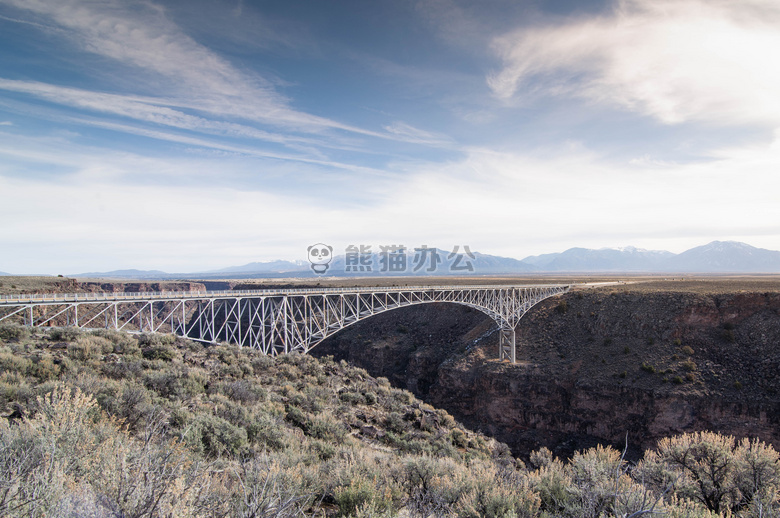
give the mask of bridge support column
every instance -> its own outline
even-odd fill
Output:
[[[500,361],[509,360],[514,364],[516,361],[516,336],[514,327],[502,323],[501,327],[499,341],[499,357]]]

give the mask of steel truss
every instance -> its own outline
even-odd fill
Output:
[[[83,328],[104,328],[134,332],[154,332],[171,333],[194,340],[216,343],[225,342],[258,349],[269,356],[293,352],[306,353],[328,336],[356,322],[382,312],[417,304],[444,302],[466,305],[489,315],[500,327],[499,358],[516,363],[516,327],[525,313],[541,300],[570,291],[569,285],[527,285],[523,286],[430,286],[272,290],[195,292],[105,293],[0,296],[0,322],[17,322],[29,326],[73,326]]]

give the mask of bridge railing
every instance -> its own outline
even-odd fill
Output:
[[[202,291],[125,292],[64,293],[38,294],[0,295],[0,304],[60,302],[66,303],[84,301],[101,301],[167,299],[177,299],[259,297],[297,295],[317,295],[326,294],[418,291],[484,290],[492,290],[530,288],[545,288],[562,286],[557,284],[531,284],[529,285],[455,285],[433,286],[401,286],[379,287],[271,289],[259,290],[226,290]]]

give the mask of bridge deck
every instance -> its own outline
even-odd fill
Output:
[[[0,305],[10,305],[51,302],[62,303],[96,301],[107,301],[112,302],[123,301],[235,298],[249,298],[300,295],[322,295],[367,293],[445,291],[476,290],[498,290],[560,287],[560,284],[529,284],[525,285],[448,285],[416,286],[389,286],[342,288],[307,288],[285,289],[244,290],[195,291],[131,292],[85,292],[79,293],[23,294],[0,295]]]

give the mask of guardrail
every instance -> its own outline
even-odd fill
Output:
[[[486,289],[493,290],[500,289],[541,288],[559,286],[559,284],[531,284],[529,285],[455,285],[433,286],[387,286],[344,288],[309,288],[287,289],[247,290],[193,291],[181,292],[173,291],[151,292],[96,292],[92,293],[0,295],[0,304],[38,303],[49,302],[108,301],[162,299],[199,299],[222,298],[283,296],[290,295],[308,295],[350,293],[364,293],[396,291],[429,291]]]

